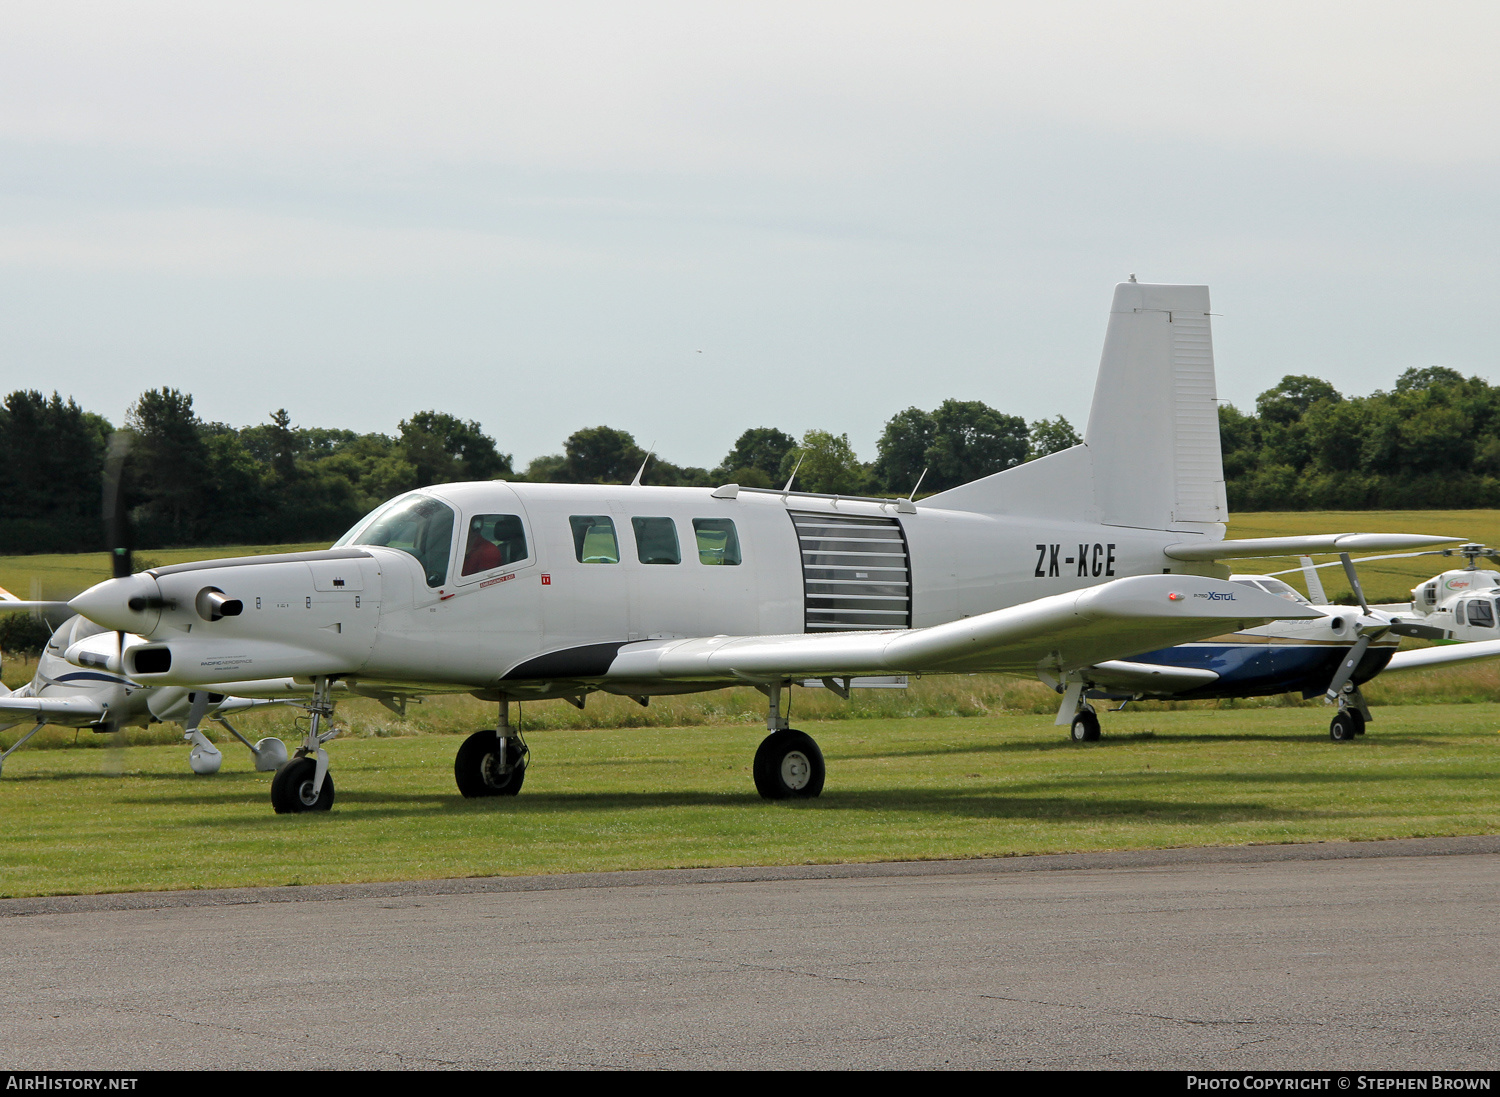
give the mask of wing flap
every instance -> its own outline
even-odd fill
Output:
[[[643,642],[625,645],[611,663],[605,678],[713,680],[987,671],[1032,673],[1042,667],[1065,671],[1279,619],[1308,619],[1323,616],[1319,611],[1243,586],[1200,576],[1135,576],[924,629],[859,633],[707,638]]]

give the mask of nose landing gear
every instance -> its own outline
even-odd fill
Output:
[[[333,716],[334,704],[330,697],[331,683],[325,675],[314,678],[314,696],[307,706],[311,716],[308,730],[303,743],[288,761],[277,769],[271,785],[272,806],[277,814],[285,814],[330,810],[334,799],[334,787],[329,772],[329,757],[322,744],[334,737],[338,731],[321,732],[322,721]]]

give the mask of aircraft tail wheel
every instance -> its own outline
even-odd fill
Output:
[[[1350,710],[1344,710],[1335,715],[1330,724],[1330,737],[1333,741],[1344,742],[1352,740],[1360,733],[1356,722],[1357,714]]]
[[[815,741],[803,732],[785,728],[767,736],[756,751],[752,772],[757,791],[766,799],[811,798],[819,795],[823,789],[826,772],[823,756]]]
[[[1071,737],[1075,742],[1098,741],[1101,736],[1101,729],[1099,720],[1093,708],[1084,708],[1075,715],[1071,724]]]
[[[517,795],[524,781],[527,760],[525,751],[516,738],[507,736],[509,769],[502,768],[499,757],[498,738],[495,731],[486,729],[475,733],[466,739],[456,755],[454,769],[456,783],[462,795],[467,798]]]
[[[288,760],[288,754],[284,742],[278,738],[273,737],[262,739],[256,742],[254,747],[255,769],[260,772],[275,772]]]
[[[334,800],[334,787],[331,774],[326,774],[319,794],[313,795],[313,787],[316,771],[316,764],[311,758],[292,758],[278,769],[271,785],[272,806],[277,814],[286,814],[329,810]]]

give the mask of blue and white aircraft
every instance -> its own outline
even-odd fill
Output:
[[[1320,695],[1339,706],[1329,725],[1333,741],[1352,741],[1374,719],[1359,688],[1378,674],[1439,667],[1500,656],[1500,640],[1496,640],[1492,599],[1487,643],[1457,643],[1439,648],[1397,651],[1402,636],[1430,637],[1444,633],[1430,625],[1416,625],[1410,604],[1384,606],[1315,604],[1278,577],[1261,575],[1233,575],[1229,581],[1320,611],[1324,616],[1309,620],[1279,621],[1090,667],[1080,672],[1088,698],[1121,700],[1242,698],[1297,693],[1308,699]],[[1487,578],[1497,573],[1457,572],[1467,578],[1454,602],[1471,600],[1470,595],[1500,593]],[[1074,739],[1084,741],[1100,738],[1098,715],[1084,711],[1069,721]],[[1347,556],[1344,563],[1360,601],[1364,596]],[[1313,571],[1305,570],[1315,595],[1326,597]],[[1452,607],[1449,606],[1446,636],[1453,638]],[[1063,689],[1062,682],[1042,676],[1053,688]],[[1417,587],[1418,599],[1432,584]]]

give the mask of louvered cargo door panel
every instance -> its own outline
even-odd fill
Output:
[[[878,516],[849,516],[789,511],[800,542],[805,594],[805,632],[816,633],[879,629],[909,628],[911,621],[911,582],[909,549],[898,519]]]

